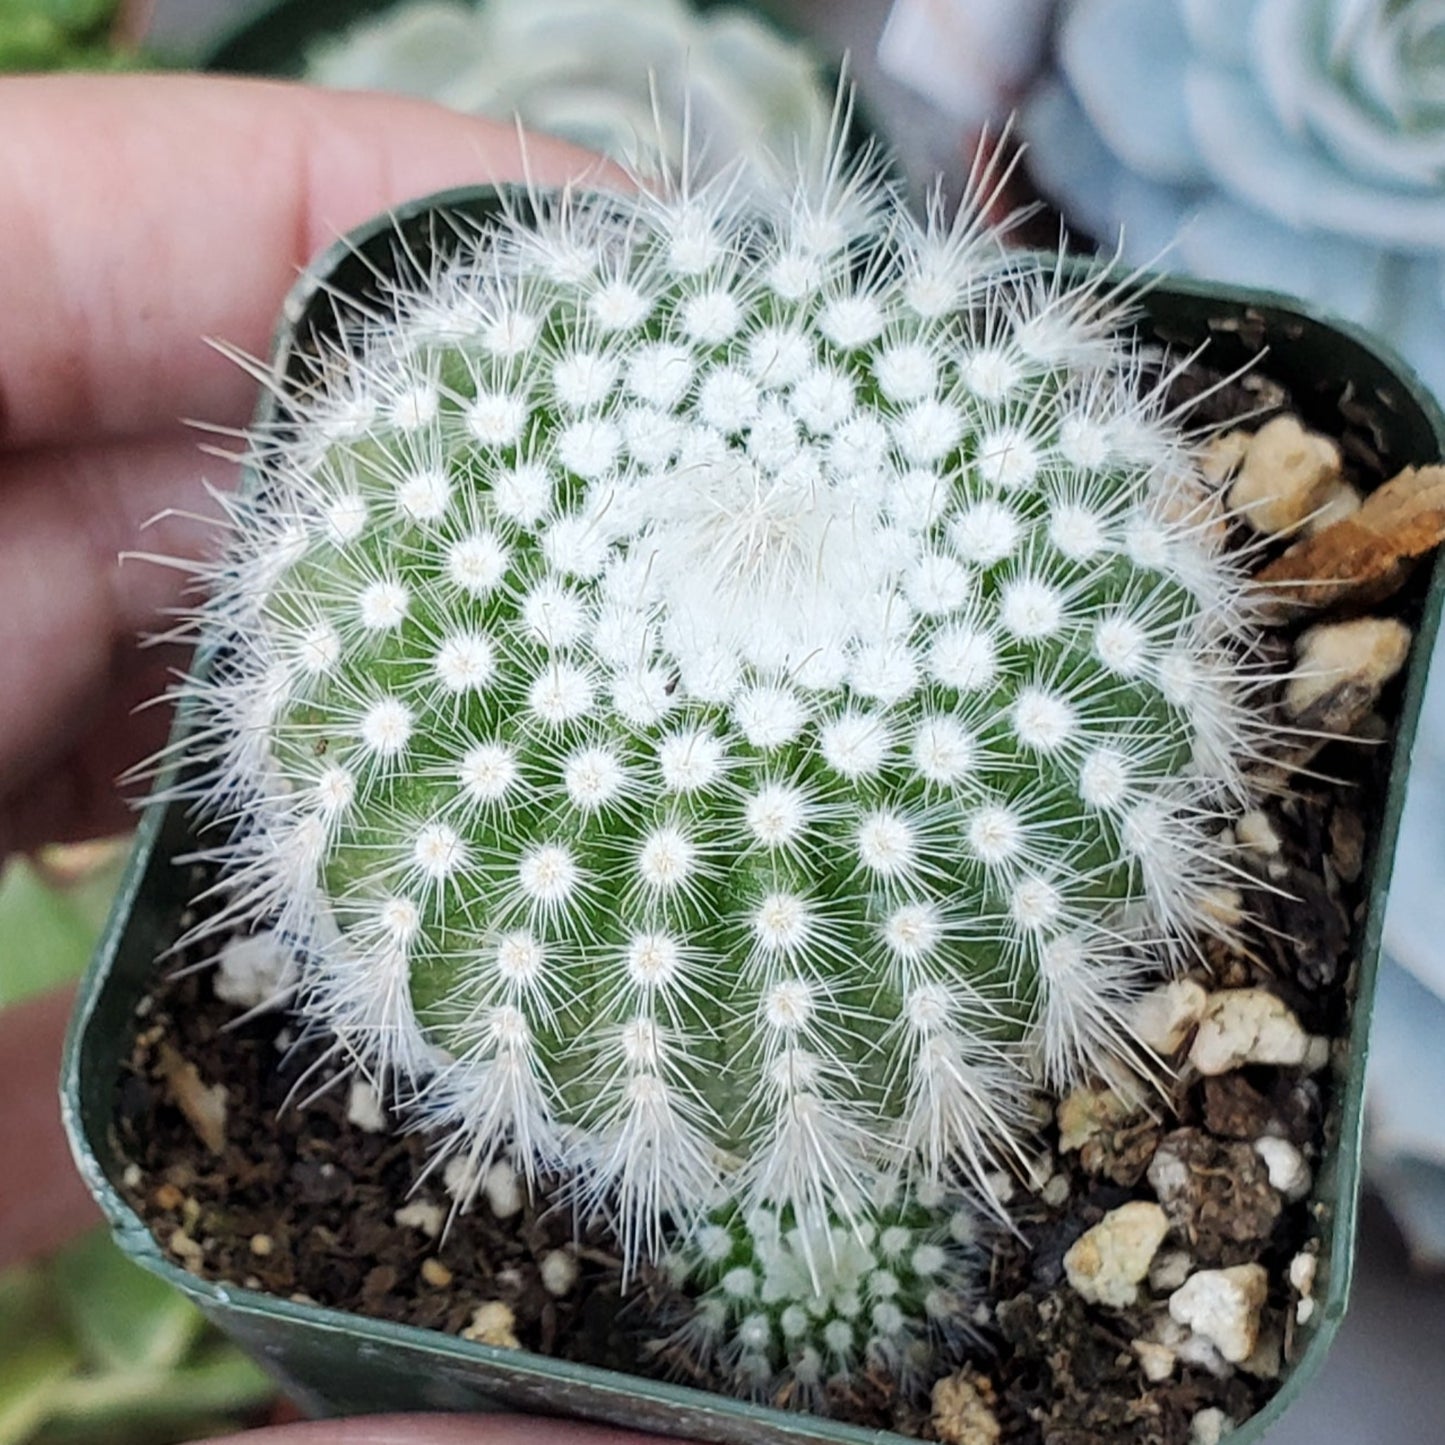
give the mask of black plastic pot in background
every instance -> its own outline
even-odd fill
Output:
[[[317,46],[336,39],[410,0],[262,0],[246,9],[241,19],[212,38],[195,58],[197,67],[220,74],[257,75],[294,79],[305,75],[308,56]],[[826,92],[834,92],[842,83],[846,64],[817,45],[792,22],[786,0],[686,0],[693,10],[735,9],[754,12],[783,38],[812,56],[820,84]],[[847,152],[856,156],[885,135],[865,98],[851,92],[845,139]]]
[[[148,813],[101,949],[82,987],[64,1066],[63,1108],[77,1158],[123,1246],[133,1258],[185,1291],[215,1323],[252,1353],[304,1407],[321,1414],[450,1409],[517,1408],[605,1421],[696,1439],[763,1445],[808,1441],[879,1445],[898,1437],[681,1387],[282,1299],[192,1276],[170,1260],[118,1188],[125,1165],[113,1129],[118,1084],[132,1051],[139,1006],[156,980],[157,956],[175,940],[188,899],[186,871],[172,862],[196,844],[185,810],[173,805]],[[1165,280],[1140,297],[1141,330],[1180,349],[1205,345],[1205,363],[1230,371],[1268,348],[1257,370],[1285,385],[1306,423],[1329,429],[1344,395],[1369,410],[1385,470],[1437,461],[1445,447],[1445,418],[1400,362],[1360,332],[1267,295]],[[1299,1346],[1270,1405],[1231,1434],[1232,1445],[1253,1445],[1301,1393],[1322,1361],[1345,1311],[1355,1250],[1362,1103],[1369,1021],[1388,878],[1425,673],[1445,597],[1444,561],[1416,582],[1408,609],[1416,640],[1394,736],[1389,788],[1369,861],[1367,910],[1360,933],[1348,1048],[1336,1064],[1327,1152],[1317,1170],[1312,1205],[1321,1241],[1315,1313],[1297,1332]],[[379,298],[378,281],[456,241],[457,224],[495,211],[496,192],[470,189],[420,201],[358,231],[323,255],[287,300],[272,362],[278,378],[297,373],[297,360],[334,330],[337,294]],[[260,420],[273,419],[274,403],[267,397]]]
[[[229,74],[259,74],[292,77],[302,75],[308,51],[317,44],[340,35],[407,0],[263,0],[248,7],[241,20],[224,30],[208,47],[200,61],[206,69]],[[705,10],[725,5],[758,11],[789,38],[798,38],[796,29],[788,23],[786,5],[775,0],[688,0],[696,9]]]

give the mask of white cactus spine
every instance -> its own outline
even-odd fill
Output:
[[[1241,582],[1159,387],[1149,387],[1109,286],[1013,269],[978,221],[915,223],[879,181],[833,169],[825,182],[742,203],[723,182],[623,197],[563,196],[482,227],[325,354],[276,427],[252,437],[253,488],[232,505],[236,535],[201,620],[217,660],[191,685],[205,805],[234,829],[216,855],[229,876],[228,922],[279,918],[308,948],[300,1001],[376,1079],[438,1127],[477,1175],[504,1148],[524,1170],[562,1173],[585,1206],[611,1214],[633,1261],[734,1219],[781,1218],[824,1241],[841,1225],[876,1234],[879,1197],[984,1181],[1021,1143],[1035,1086],[1062,1086],[1132,1049],[1125,1011],[1150,961],[1208,923],[1207,892],[1227,868],[1212,825],[1261,729],[1246,705],[1248,621]]]

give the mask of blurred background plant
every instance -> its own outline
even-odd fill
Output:
[[[1063,0],[1056,27],[1052,69],[1036,86],[1022,115],[1031,175],[1072,224],[1108,247],[1119,234],[1125,260],[1298,294],[1391,340],[1437,392],[1445,391],[1445,5],[1438,0]]]
[[[115,69],[135,68],[147,62],[137,43],[150,8],[121,0],[0,0],[0,72]]]
[[[331,87],[391,90],[431,98],[457,109],[519,123],[635,164],[653,165],[658,152],[673,167],[688,159],[704,173],[742,157],[752,165],[822,154],[835,90],[813,50],[740,5],[693,6],[682,0],[407,0],[306,46],[303,76]]]
[[[171,1288],[125,1259],[101,1228],[45,1260],[0,1273],[0,1445],[157,1445],[235,1431],[264,1413],[275,1393],[273,1382],[209,1328],[197,1310]],[[30,857],[13,857],[0,868],[0,1011],[76,979],[90,958],[123,866],[127,840],[47,848]]]
[[[155,1445],[229,1434],[255,1421],[274,1396],[274,1385],[258,1368],[208,1328],[202,1316],[182,1296],[123,1257],[103,1230],[96,1230],[45,1263],[21,1267],[0,1276],[0,1445]]]
[[[109,839],[101,842],[50,847],[28,857],[18,855],[0,863],[0,940],[4,940],[3,966],[0,970],[0,1009],[48,989],[72,981],[83,971],[107,913],[120,872],[127,843]]]

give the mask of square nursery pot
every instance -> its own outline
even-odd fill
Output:
[[[118,1086],[137,1032],[137,1010],[157,976],[157,958],[176,938],[187,895],[186,871],[174,862],[197,845],[187,810],[174,804],[147,813],[102,946],[82,987],[63,1069],[63,1108],[76,1157],[123,1247],[134,1259],[186,1293],[213,1322],[251,1353],[305,1409],[324,1415],[381,1411],[518,1409],[597,1420],[702,1440],[730,1442],[902,1442],[902,1437],[759,1406],[718,1395],[261,1294],[236,1285],[205,1281],[175,1265],[125,1198],[121,1180],[127,1166],[114,1129]],[[1370,338],[1279,297],[1163,280],[1138,299],[1141,330],[1179,350],[1203,346],[1208,364],[1227,372],[1247,362],[1288,389],[1305,422],[1317,425],[1340,402],[1368,413],[1387,477],[1404,465],[1434,463],[1445,446],[1445,418],[1405,368]],[[1366,864],[1367,903],[1353,938],[1353,1002],[1346,1050],[1337,1051],[1329,1094],[1328,1149],[1316,1171],[1311,1207],[1320,1251],[1314,1313],[1299,1330],[1276,1395],[1229,1437],[1240,1445],[1258,1441],[1301,1392],[1320,1365],[1344,1315],[1355,1253],[1363,1090],[1372,998],[1390,868],[1427,664],[1445,596],[1445,562],[1414,578],[1404,606],[1417,638],[1395,725],[1387,794],[1378,810]],[[496,192],[470,189],[420,201],[355,233],[319,259],[286,301],[272,364],[276,376],[296,375],[299,356],[336,328],[337,293],[378,298],[386,277],[456,240],[455,218],[478,219],[496,210]],[[268,397],[259,418],[274,416]]]

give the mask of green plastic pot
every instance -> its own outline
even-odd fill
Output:
[[[305,1409],[321,1414],[448,1409],[520,1409],[598,1420],[696,1439],[766,1445],[808,1441],[879,1445],[896,1437],[668,1384],[273,1297],[192,1276],[170,1261],[117,1187],[125,1166],[112,1125],[122,1068],[131,1055],[137,1008],[156,975],[156,958],[176,937],[186,895],[186,873],[173,862],[197,843],[184,808],[172,804],[148,813],[101,947],[81,990],[64,1064],[62,1106],[77,1160],[126,1252],[185,1292],[211,1320],[251,1353]],[[1205,345],[1208,362],[1231,370],[1269,346],[1257,369],[1288,386],[1307,422],[1324,425],[1342,394],[1368,406],[1377,419],[1375,443],[1390,468],[1436,461],[1445,449],[1445,417],[1402,365],[1368,336],[1276,297],[1195,283],[1163,281],[1140,299],[1141,329],[1179,348]],[[1417,640],[1395,731],[1389,788],[1370,860],[1368,906],[1361,928],[1348,1053],[1333,1082],[1328,1152],[1317,1171],[1313,1202],[1321,1246],[1315,1313],[1298,1334],[1303,1342],[1269,1405],[1230,1437],[1238,1445],[1257,1441],[1299,1395],[1320,1365],[1344,1315],[1355,1249],[1362,1104],[1369,1021],[1390,865],[1428,659],[1445,597],[1444,561],[1427,581],[1418,578],[1406,606]],[[326,253],[298,283],[285,305],[273,359],[275,375],[296,374],[298,356],[336,329],[336,294],[379,298],[378,281],[456,241],[457,223],[496,212],[496,191],[465,190],[423,200],[359,230]],[[260,405],[260,422],[275,420],[270,396]]]

